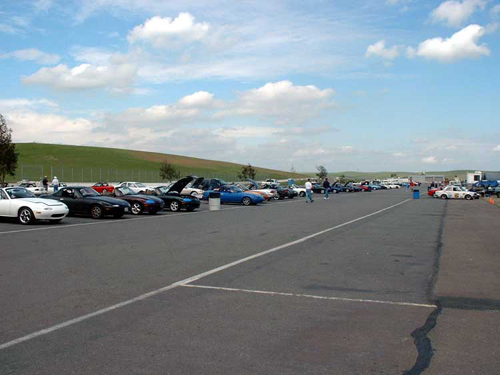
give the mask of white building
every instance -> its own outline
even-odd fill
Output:
[[[478,181],[484,180],[483,179],[483,172],[481,171],[476,171],[472,173],[467,173],[467,184],[472,184]]]

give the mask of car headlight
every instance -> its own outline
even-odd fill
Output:
[[[116,204],[111,206],[113,207],[117,208],[115,207],[120,207],[120,205]]]
[[[52,211],[53,209],[49,207],[47,207],[42,210],[46,211]]]

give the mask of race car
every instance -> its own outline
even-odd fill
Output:
[[[468,200],[477,199],[481,196],[479,194],[468,190],[466,188],[458,186],[447,186],[442,189],[435,192],[434,195],[435,198],[446,199],[464,199]]]

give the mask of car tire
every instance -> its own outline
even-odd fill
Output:
[[[306,193],[302,191],[299,193],[300,198],[301,197],[305,197]]]
[[[101,219],[104,215],[104,211],[102,207],[98,205],[93,205],[90,210],[91,217],[95,219]]]
[[[33,214],[32,210],[27,207],[23,207],[19,210],[18,215],[18,220],[21,224],[26,225],[32,224],[35,220],[34,214]]]
[[[472,200],[473,199],[471,195],[466,195],[465,198],[467,200]]]
[[[132,202],[131,207],[131,213],[135,215],[138,215],[142,213],[143,211],[143,205],[139,202]]]
[[[247,197],[245,197],[242,199],[242,203],[244,206],[248,206],[251,205],[252,201],[251,198]]]
[[[195,195],[196,197],[196,192],[194,191],[193,190],[190,194],[190,196],[194,197]]]
[[[180,203],[177,201],[175,200],[170,203],[169,207],[172,212],[176,212],[180,210]]]
[[[277,195],[273,197],[274,200],[278,200],[281,198],[279,197],[281,196]]]
[[[445,199],[449,199],[448,198],[446,194],[442,194],[440,197],[440,199],[447,200]]]

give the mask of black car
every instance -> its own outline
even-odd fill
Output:
[[[287,198],[291,199],[298,195],[293,189],[286,188],[279,185],[273,184],[266,184],[266,183],[262,185],[263,190],[264,189],[269,189],[276,190],[278,194],[278,199],[282,200],[283,199]]]
[[[195,188],[200,189],[205,191],[218,189],[222,186],[228,185],[229,184],[225,181],[221,179],[214,178],[210,179],[196,178],[192,185],[192,188]]]
[[[106,215],[111,215],[117,218],[122,217],[126,212],[130,212],[131,208],[130,204],[126,201],[110,197],[102,196],[90,187],[79,186],[75,187],[65,187],[59,190],[55,193],[51,195],[42,195],[40,198],[57,200],[63,202],[68,206],[70,215],[89,215],[96,219],[101,218]]]
[[[188,211],[194,211],[195,209],[200,207],[200,200],[193,196],[181,196],[180,194],[186,185],[193,181],[194,177],[189,176],[179,180],[170,186],[159,186],[154,189],[153,194],[164,201],[166,206],[172,211],[176,212],[182,209],[186,209]]]
[[[324,194],[325,190],[325,189],[321,184],[317,183],[313,183],[312,186],[312,190],[314,193],[323,194]]]
[[[153,215],[160,211],[164,209],[165,205],[164,201],[157,197],[151,195],[141,194],[135,194],[130,188],[126,187],[117,187],[108,195],[128,202],[131,206],[131,214],[137,215],[143,213],[148,213]]]

